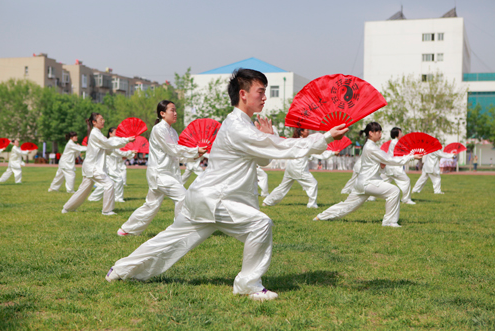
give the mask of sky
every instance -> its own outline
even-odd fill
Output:
[[[126,76],[141,76],[162,83],[167,80],[174,82],[174,73],[183,74],[190,67],[193,74],[199,73],[248,58],[254,57],[312,80],[325,74],[342,73],[363,77],[363,47],[364,25],[366,21],[386,20],[402,7],[406,19],[432,18],[440,17],[456,6],[458,16],[465,18],[465,27],[472,52],[471,72],[495,72],[495,0],[356,0],[352,1],[314,0],[295,1],[245,0],[184,0],[180,1],[124,0],[83,1],[25,0],[0,0],[0,57],[27,57],[33,54],[44,53],[62,63],[73,64],[77,58],[91,68],[103,70],[108,67],[115,73]]]

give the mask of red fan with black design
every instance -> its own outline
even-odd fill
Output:
[[[403,136],[397,143],[394,149],[394,156],[400,156],[409,155],[412,151],[416,155],[426,155],[436,151],[440,150],[442,147],[441,143],[435,138],[425,133],[419,132],[413,132]]]
[[[300,91],[296,95],[289,109],[285,122],[285,126],[321,131],[327,131],[336,126],[342,124],[346,124],[346,128],[388,104],[381,94],[369,83],[359,78],[350,75],[336,74],[323,76],[314,80],[309,83]]]
[[[26,142],[21,145],[21,150],[26,151],[31,151],[39,149],[37,148],[39,147],[35,144],[31,142]]]
[[[4,149],[5,148],[9,145],[11,141],[7,138],[0,138],[0,149]]]
[[[212,119],[199,119],[195,120],[188,125],[180,135],[179,138],[178,144],[189,147],[205,147],[209,153],[212,145],[220,128],[221,124],[217,121]]]
[[[130,142],[120,150],[125,151],[135,150],[139,153],[143,153],[148,154],[149,152],[149,144],[148,140],[144,137],[140,136],[136,136],[136,138],[134,142]]]
[[[388,153],[389,147],[391,143],[391,140],[388,141],[382,144],[383,145],[379,148],[382,150],[387,153]]]
[[[444,152],[447,153],[458,154],[462,152],[467,150],[467,149],[463,144],[455,142],[455,143],[448,144],[444,149]]]
[[[118,126],[116,132],[116,136],[121,137],[125,137],[123,138],[138,136],[147,131],[147,127],[145,123],[145,122],[138,118],[132,117],[131,117],[122,121]]]
[[[335,152],[339,152],[348,147],[352,143],[350,139],[348,137],[344,136],[341,140],[335,140],[332,142],[328,144],[327,149]]]
[[[82,144],[83,146],[87,146],[88,144],[88,137],[87,136],[83,139]]]

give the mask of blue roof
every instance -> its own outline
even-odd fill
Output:
[[[248,59],[237,62],[224,66],[215,69],[209,70],[199,74],[228,74],[232,73],[235,69],[239,68],[243,68],[256,70],[264,73],[285,72],[289,72],[287,71],[267,63],[256,58],[253,57]]]

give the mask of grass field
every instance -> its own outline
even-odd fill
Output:
[[[495,245],[494,176],[443,176],[442,189],[446,195],[434,195],[430,181],[421,194],[412,195],[417,205],[401,205],[401,228],[385,228],[380,225],[384,211],[384,201],[367,202],[361,209],[342,220],[313,222],[312,218],[319,212],[346,198],[340,192],[351,173],[314,173],[319,185],[319,210],[306,209],[307,197],[297,183],[279,206],[262,208],[274,221],[274,247],[271,267],[262,280],[267,288],[279,293],[279,300],[261,303],[232,295],[232,283],[241,266],[243,245],[232,238],[218,232],[183,258],[166,273],[147,282],[106,282],[103,277],[116,260],[129,254],[142,243],[170,225],[173,217],[173,202],[165,199],[160,212],[148,229],[140,237],[117,237],[116,231],[132,212],[144,202],[147,186],[144,169],[127,171],[129,185],[125,190],[126,203],[116,203],[117,216],[107,217],[101,215],[102,203],[85,202],[76,213],[60,214],[62,207],[70,196],[64,192],[48,194],[47,190],[57,168],[23,168],[23,184],[15,186],[13,178],[0,186],[0,330],[131,330],[177,329],[182,330],[286,330],[379,329],[384,330],[414,328],[447,329],[495,329]],[[269,172],[270,191],[281,181],[284,172]],[[414,184],[419,175],[411,175]],[[79,168],[76,183],[81,181]]]

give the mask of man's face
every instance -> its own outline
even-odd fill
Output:
[[[251,114],[250,116],[255,113],[259,113],[263,110],[264,104],[267,99],[265,93],[267,88],[263,84],[255,80],[250,87],[249,91],[241,90],[241,97],[246,100],[247,107]]]

